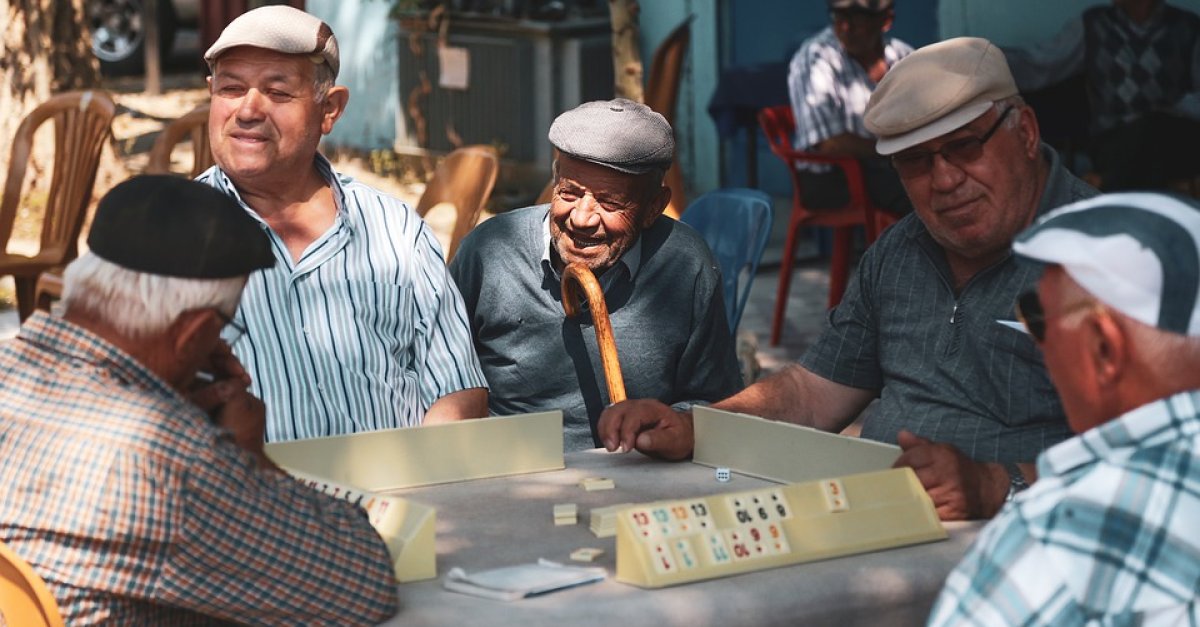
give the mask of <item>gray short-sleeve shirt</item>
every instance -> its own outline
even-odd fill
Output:
[[[879,403],[864,421],[862,437],[894,443],[901,428],[935,441],[952,444],[977,461],[1032,462],[1041,451],[1071,436],[1061,404],[1046,372],[1039,348],[1028,334],[998,321],[1015,321],[1014,302],[1020,293],[1035,286],[1043,266],[1012,255],[974,276],[957,296],[944,253],[914,213],[897,223],[866,252],[841,304],[830,313],[828,327],[800,361],[805,368],[836,383],[880,392]],[[1050,164],[1050,174],[1038,209],[1039,215],[1055,207],[1096,195],[1095,191],[1063,168],[1052,148],[1041,147]]]

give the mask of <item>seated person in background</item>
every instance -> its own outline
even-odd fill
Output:
[[[795,148],[809,152],[856,157],[862,164],[868,195],[876,205],[897,214],[910,213],[911,205],[898,178],[888,162],[875,152],[874,138],[864,125],[863,116],[869,98],[876,85],[895,63],[912,52],[911,45],[884,35],[891,27],[894,17],[892,0],[828,0],[833,24],[805,41],[793,57],[789,67],[788,89],[796,125]],[[802,176],[805,205],[811,209],[841,207],[849,201],[847,180],[840,168],[812,163]]]
[[[197,178],[236,199],[270,236],[275,267],[252,274],[236,318],[248,331],[234,351],[254,378],[253,391],[267,403],[267,439],[273,441],[317,437],[479,417],[486,415],[486,384],[473,350],[461,300],[448,274],[434,234],[412,209],[397,199],[335,172],[327,159],[318,153],[318,145],[344,111],[350,93],[334,83],[339,67],[338,43],[327,23],[289,6],[267,6],[243,14],[229,24],[204,56],[211,70],[209,135],[216,166]]]
[[[1070,436],[1063,413],[1033,339],[1011,327],[1014,299],[1036,281],[1041,266],[1011,256],[1011,239],[1040,213],[1096,193],[1064,169],[1053,150],[1040,142],[1035,114],[1021,101],[999,48],[979,38],[957,38],[922,48],[898,63],[882,81],[869,102],[865,123],[879,137],[878,152],[890,156],[914,204],[914,213],[897,222],[865,253],[842,303],[829,314],[829,326],[799,362],[713,406],[836,432],[846,428],[876,397],[880,400],[864,420],[862,437],[899,444],[904,451],[896,464],[913,467],[944,519],[991,517],[1010,496],[1035,478],[1033,461],[1042,450]],[[598,428],[607,450],[638,450],[654,456],[680,460],[694,448],[691,417],[653,401],[631,400],[607,409]]]
[[[1174,197],[1145,193],[1109,195],[1061,208],[1018,236],[1013,250],[1027,258],[1049,264],[1037,288],[1019,301],[1028,330],[1041,345],[1050,374],[1061,395],[1071,428],[1079,435],[1044,452],[1038,459],[1040,481],[998,514],[949,578],[931,617],[931,625],[987,624],[1006,625],[1196,625],[1200,620],[1200,532],[1200,320],[1200,205]]]
[[[673,130],[662,116],[641,104],[621,99],[586,103],[557,117],[548,134],[557,151],[552,202],[502,214],[479,225],[464,240],[449,268],[464,298],[478,354],[490,387],[490,410],[497,415],[563,409],[567,451],[596,447],[595,422],[608,402],[600,356],[589,314],[566,320],[562,304],[561,277],[566,264],[580,262],[595,274],[604,291],[628,394],[671,403],[717,400],[743,387],[733,342],[725,315],[719,270],[704,240],[687,225],[662,216],[671,191],[662,183],[673,158]]]
[[[17,337],[0,346],[0,538],[47,582],[67,624],[189,624],[218,621],[271,624],[380,622],[397,612],[396,583],[387,549],[359,507],[313,491],[281,472],[263,453],[264,406],[248,392],[248,376],[220,338],[238,304],[248,274],[274,264],[269,243],[258,224],[229,198],[201,184],[168,176],[138,177],[117,185],[100,201],[88,240],[90,251],[66,267],[62,319],[38,312],[24,323]]]
[[[1092,7],[1066,25],[1054,39],[1030,48],[1005,50],[1019,87],[1025,91],[1041,89],[1075,75],[1084,74],[1091,113],[1091,154],[1099,185],[1107,191],[1117,190],[1165,188],[1170,182],[1200,175],[1200,154],[1195,150],[1200,141],[1200,16],[1157,0],[1113,0],[1112,5]]]

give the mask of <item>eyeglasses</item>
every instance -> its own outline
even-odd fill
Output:
[[[911,151],[895,155],[890,159],[900,178],[914,178],[922,176],[932,171],[934,155],[941,155],[944,160],[956,166],[961,167],[973,162],[982,157],[984,144],[994,135],[1008,115],[1016,107],[1008,106],[1001,113],[993,125],[981,137],[969,136],[947,142],[935,151]]]
[[[1047,330],[1045,312],[1037,292],[1034,288],[1021,294],[1016,301],[1015,309],[1016,317],[1025,327],[1029,333],[1039,344],[1044,343]],[[1101,313],[1106,313],[1105,306],[1093,300],[1082,300],[1066,308],[1057,315],[1060,320],[1067,315],[1086,310]]]
[[[244,336],[247,331],[246,327],[236,321],[230,316],[219,309],[215,309],[216,314],[220,317],[225,324],[221,337],[225,340],[227,345],[231,347]]]

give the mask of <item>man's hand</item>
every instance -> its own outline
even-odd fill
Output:
[[[250,376],[225,342],[221,341],[217,345],[195,378],[187,394],[188,398],[196,405],[214,417],[217,413],[220,407],[240,393],[244,393],[251,384]]]
[[[681,460],[691,456],[694,445],[693,421],[690,413],[677,412],[666,405],[656,400],[627,400],[608,407],[600,416],[597,429],[601,441],[609,452],[626,452],[635,449],[648,456],[668,460]]]
[[[1009,476],[1001,464],[975,462],[951,445],[934,443],[902,429],[898,435],[898,443],[903,451],[893,467],[910,466],[933,501],[940,519],[945,520],[958,520],[991,518],[1002,506],[1009,487]]]

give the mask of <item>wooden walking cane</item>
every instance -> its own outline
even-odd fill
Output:
[[[609,316],[601,287],[594,275],[585,265],[578,263],[571,263],[564,269],[561,286],[563,307],[567,317],[576,317],[579,312],[577,288],[582,287],[590,309],[595,329],[610,402],[614,404],[626,399],[626,393]]]

